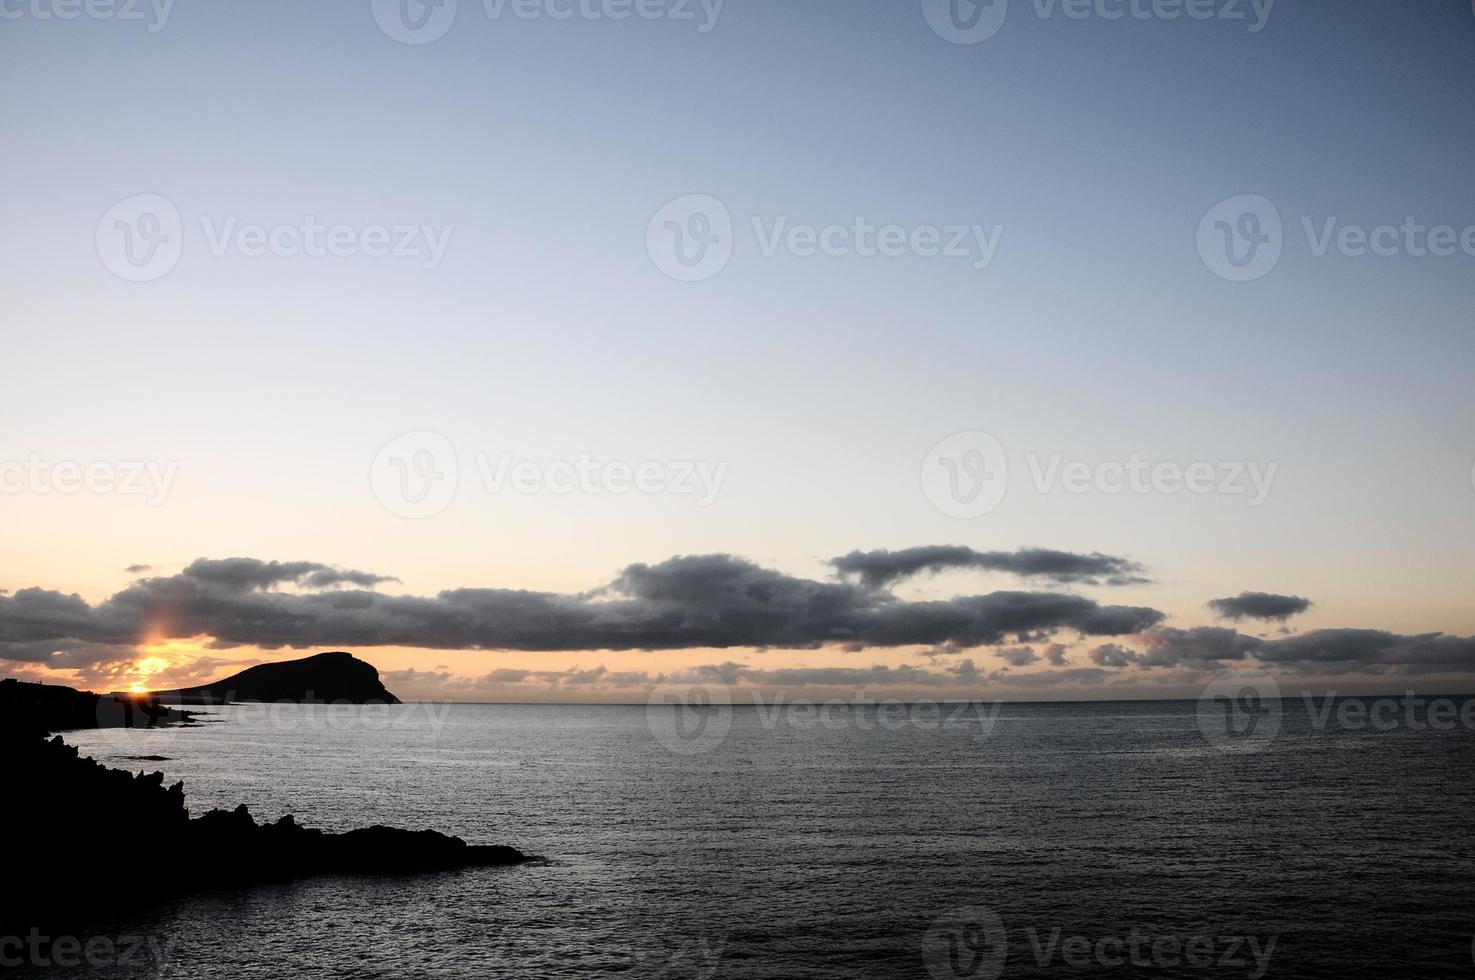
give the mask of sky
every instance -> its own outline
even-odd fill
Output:
[[[0,108],[11,151],[0,157],[0,330],[7,369],[0,391],[0,673],[109,690],[203,682],[250,663],[343,647],[378,665],[401,697],[483,700],[643,700],[651,686],[705,666],[767,691],[1052,698],[1190,696],[1221,670],[1262,667],[1294,684],[1345,690],[1470,689],[1475,678],[1474,233],[1475,11],[1462,0],[1412,4],[995,0],[993,7],[917,2],[615,0],[328,4],[0,2],[0,55],[18,84]],[[1234,617],[1209,602],[1248,593],[1308,601],[1285,615]],[[870,579],[839,559],[857,553],[910,571]]]

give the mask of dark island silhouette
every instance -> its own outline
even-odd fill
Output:
[[[377,825],[336,834],[300,826],[290,814],[271,824],[259,824],[244,806],[190,817],[182,782],[165,787],[163,773],[123,772],[82,756],[55,732],[100,727],[190,724],[194,714],[163,708],[154,696],[102,695],[8,679],[0,682],[0,751],[6,761],[7,804],[0,808],[0,836],[12,847],[13,886],[0,891],[0,936],[80,928],[98,916],[206,888],[234,887],[318,875],[400,875],[522,863],[528,858],[514,847],[477,845],[431,830],[414,831]],[[266,674],[304,684],[348,676],[357,687],[331,686],[323,693],[392,696],[379,685],[376,669],[346,654],[329,654],[277,667],[312,666]],[[253,686],[254,694],[280,693]],[[366,667],[373,684],[364,684]]]
[[[376,668],[346,652],[326,652],[298,660],[257,665],[225,679],[205,685],[178,690],[150,692],[152,697],[169,704],[214,705],[236,702],[268,702],[366,704],[400,704],[400,700],[383,686]]]

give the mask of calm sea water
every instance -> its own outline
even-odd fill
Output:
[[[1193,702],[1004,705],[989,725],[991,706],[879,718],[877,707],[831,709],[827,717],[733,708],[724,738],[664,747],[644,706],[408,705],[379,709],[225,707],[203,728],[144,733],[90,732],[67,736],[100,761],[184,780],[192,812],[246,803],[259,820],[294,813],[300,823],[337,831],[375,823],[444,830],[478,843],[507,843],[546,859],[526,866],[404,878],[326,878],[226,892],[210,890],[98,925],[95,935],[153,937],[155,950],[67,975],[205,978],[425,977],[1030,977],[1112,972],[1148,976],[1475,976],[1475,740],[1469,728],[1316,724],[1315,711],[1287,700],[1278,735],[1243,752],[1204,737]],[[210,881],[209,854],[134,854],[126,840],[93,840],[99,863]],[[128,762],[123,756],[156,754],[168,762]]]

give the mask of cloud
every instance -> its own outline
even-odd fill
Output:
[[[126,567],[125,572],[132,575],[137,575],[152,571],[152,566],[144,564],[134,564]]]
[[[1003,648],[996,651],[998,656],[1012,666],[1018,667],[1026,666],[1039,660],[1033,649],[1025,646]]]
[[[963,546],[917,546],[898,550],[855,551],[829,561],[841,577],[856,577],[866,588],[884,588],[921,573],[935,573],[949,569],[967,569],[1002,572],[1026,578],[1039,577],[1061,584],[1141,584],[1150,581],[1141,575],[1142,566],[1127,559],[1098,553],[1082,554],[1039,548],[1024,548],[1011,552],[998,551],[982,552]]]
[[[1242,661],[1264,643],[1259,638],[1242,634],[1233,629],[1220,627],[1197,627],[1188,630],[1164,627],[1147,632],[1140,637],[1144,650],[1137,662],[1141,667],[1187,667],[1199,670],[1217,670],[1227,663]]]
[[[1163,613],[1146,607],[1103,606],[1085,597],[1045,592],[1009,591],[914,603],[850,582],[822,582],[787,575],[729,555],[678,556],[653,565],[632,564],[606,586],[580,595],[478,587],[449,590],[432,597],[388,596],[365,588],[311,591],[334,585],[371,585],[388,579],[314,562],[268,562],[245,558],[196,561],[175,576],[145,578],[93,607],[79,597],[32,588],[0,599],[0,658],[50,663],[93,645],[116,648],[159,639],[210,637],[209,647],[316,648],[395,647],[543,651],[835,646],[853,650],[914,645],[964,649],[1006,642],[1029,642],[1066,629],[1097,637],[1136,633],[1162,622]]]
[[[1467,671],[1475,667],[1475,637],[1461,637],[1438,633],[1403,635],[1372,629],[1321,629],[1309,633],[1262,642],[1255,655],[1265,663],[1289,668],[1299,672],[1348,672],[1354,670],[1372,673],[1391,673],[1410,674]]]
[[[1252,658],[1267,666],[1278,667],[1300,674],[1334,674],[1338,673],[1393,674],[1453,673],[1475,671],[1475,637],[1460,637],[1437,632],[1409,635],[1369,629],[1324,629],[1268,640],[1220,627],[1200,627],[1188,630],[1161,627],[1145,632],[1138,638],[1146,649],[1136,662],[1141,667],[1186,667],[1201,671],[1214,670]]]
[[[381,679],[387,687],[412,684],[422,687],[436,687],[446,685],[452,681],[453,675],[448,671],[443,670],[435,671],[424,671],[413,668],[381,671]]]
[[[873,584],[892,573],[851,562],[845,578],[823,581],[794,576],[724,553],[629,565],[600,588],[566,593],[460,587],[431,596],[385,595],[372,588],[389,577],[315,562],[272,562],[246,558],[195,561],[176,575],[143,577],[102,602],[34,587],[0,595],[0,659],[105,678],[129,666],[142,646],[168,640],[196,639],[204,651],[249,647],[268,649],[360,649],[387,646],[426,649],[547,652],[712,649],[918,649],[931,667],[798,667],[759,673],[744,664],[727,665],[736,679],[782,686],[888,684],[921,688],[963,683],[1085,683],[1095,670],[1112,681],[1201,674],[1251,662],[1292,675],[1404,675],[1475,672],[1475,639],[1434,632],[1408,635],[1373,629],[1330,629],[1270,637],[1248,635],[1228,626],[1168,627],[1158,609],[1101,604],[1087,597],[1044,591],[1002,591],[923,601],[909,601]],[[482,678],[408,677],[416,686],[542,684],[569,691],[657,684],[659,675],[598,667],[553,671],[501,667]],[[1059,636],[1099,638],[1086,667],[1071,667]],[[1006,666],[986,675],[965,653],[992,646]],[[1050,669],[1022,675],[1042,659]]]
[[[1140,654],[1116,644],[1108,643],[1098,646],[1089,652],[1089,657],[1091,661],[1101,667],[1112,668],[1124,668],[1136,663]]]
[[[348,585],[369,588],[398,579],[355,570],[346,570],[315,562],[266,562],[249,558],[231,558],[216,560],[199,559],[183,570],[182,577],[234,592],[268,589],[283,585],[295,585],[313,589],[325,589]]]
[[[1013,686],[1045,687],[1063,685],[1101,685],[1113,680],[1112,674],[1102,668],[1070,668],[1061,670],[1047,670],[1023,674],[1013,673],[1005,671],[996,671],[988,677],[990,682]]]
[[[1221,617],[1234,620],[1249,618],[1283,622],[1292,616],[1306,611],[1312,604],[1311,600],[1298,596],[1281,595],[1270,593],[1245,591],[1234,597],[1218,598],[1208,602],[1208,607],[1215,610]]]

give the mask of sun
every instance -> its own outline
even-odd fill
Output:
[[[152,676],[169,668],[172,664],[168,659],[157,656],[149,656],[134,662],[132,671],[139,677],[129,687],[130,692],[136,694],[147,693],[151,688],[149,680]]]

